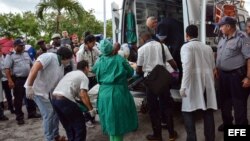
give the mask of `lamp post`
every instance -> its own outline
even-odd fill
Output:
[[[202,1],[201,7],[202,11],[201,12],[201,21],[200,25],[201,31],[201,43],[202,41],[205,45],[206,43],[206,10],[207,0],[202,0],[201,3]]]
[[[104,23],[104,32],[103,30],[104,34],[103,32],[104,36],[104,40],[106,37],[106,0],[103,0],[103,9]]]

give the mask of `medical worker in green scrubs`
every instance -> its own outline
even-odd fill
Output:
[[[100,43],[100,48],[102,55],[93,67],[93,71],[96,75],[97,80],[100,85],[99,91],[98,102],[98,111],[103,132],[110,136],[110,141],[122,141],[124,134],[129,132],[134,131],[138,128],[138,118],[134,100],[128,89],[127,77],[128,79],[133,75],[134,71],[127,61],[127,60],[119,55],[113,54],[113,45],[107,40],[102,40]]]

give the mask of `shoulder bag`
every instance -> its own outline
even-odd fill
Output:
[[[145,78],[144,83],[145,87],[150,90],[150,92],[156,95],[159,95],[163,93],[167,90],[169,89],[169,87],[172,75],[171,77],[171,75],[168,71],[164,66],[157,64],[153,69]],[[162,44],[161,43],[162,51],[163,63],[165,63],[166,62],[166,58],[164,49]]]

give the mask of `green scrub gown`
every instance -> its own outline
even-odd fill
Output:
[[[113,136],[118,135],[123,135],[129,132],[134,131],[138,128],[138,118],[134,100],[128,89],[127,78],[131,77],[134,71],[127,61],[119,55],[110,56],[106,56],[102,55],[93,67],[93,71],[96,75],[97,80],[100,85],[98,99],[98,111],[103,132],[107,134]]]

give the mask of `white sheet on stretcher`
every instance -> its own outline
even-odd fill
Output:
[[[94,108],[95,106],[95,109],[97,105],[96,104],[98,95],[99,87],[101,85],[97,84],[95,86],[91,88],[88,92],[90,99],[91,102]],[[132,96],[133,95],[135,103],[137,110],[138,112],[140,109],[142,101],[145,96],[144,94],[143,96],[141,92],[135,92],[131,91]]]

